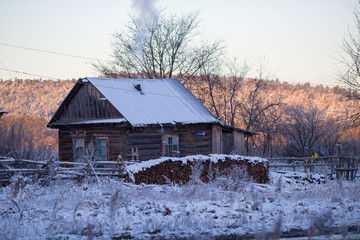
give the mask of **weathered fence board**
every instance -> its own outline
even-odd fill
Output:
[[[270,168],[288,168],[294,171],[302,171],[302,167],[304,172],[313,172],[317,170],[321,167],[321,170],[326,172],[327,175],[334,175],[338,178],[342,177],[347,180],[355,180],[356,176],[360,163],[359,157],[347,156],[343,156],[339,153],[334,156],[310,157],[297,157],[299,158],[291,157],[287,157],[269,158]]]

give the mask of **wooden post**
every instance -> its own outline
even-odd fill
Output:
[[[212,153],[222,153],[222,128],[221,126],[213,125],[212,126]]]
[[[133,161],[137,160],[135,161],[139,161],[138,147],[137,149],[137,147],[135,148],[131,148],[131,160]]]
[[[295,173],[296,169],[295,164],[295,160],[293,158],[292,160],[293,170]]]
[[[342,147],[342,145],[340,144],[336,144],[335,147],[335,154],[336,158],[335,159],[336,163],[335,168],[338,169],[342,167],[341,164]],[[342,177],[342,172],[341,172],[338,170],[336,170],[336,178],[339,179],[341,175]]]

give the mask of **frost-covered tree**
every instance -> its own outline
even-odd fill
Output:
[[[125,25],[123,31],[115,33],[112,40],[112,61],[107,64],[98,63],[94,65],[100,73],[108,77],[117,77],[122,76],[127,77],[154,78],[170,78],[175,76],[185,81],[199,73],[204,64],[211,62],[218,54],[223,49],[220,41],[209,43],[200,39],[197,30],[199,22],[197,11],[180,16],[174,15],[166,15],[163,13],[159,13],[150,17],[140,19],[133,17],[128,25]]]

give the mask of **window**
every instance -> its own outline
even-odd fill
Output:
[[[78,138],[73,140],[74,152],[74,160],[77,161],[78,161],[80,157],[84,154],[84,139],[82,138]]]
[[[179,157],[179,137],[176,135],[164,135],[163,138],[163,155],[169,157]]]
[[[98,138],[97,141],[98,156],[98,160],[101,161],[107,161],[108,159],[107,138]]]

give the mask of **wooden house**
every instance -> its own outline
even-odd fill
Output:
[[[176,79],[120,79],[98,78],[85,78],[79,80],[64,100],[48,124],[49,128],[59,129],[59,157],[61,161],[77,161],[84,152],[88,143],[93,142],[96,147],[99,161],[116,160],[119,154],[126,160],[145,160],[157,158],[162,156],[177,157],[198,154],[223,153],[230,153],[245,154],[245,135],[252,135],[256,133],[225,126],[215,117]]]

